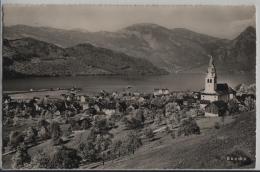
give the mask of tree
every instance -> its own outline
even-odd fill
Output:
[[[109,132],[107,122],[106,120],[99,120],[101,121],[97,121],[93,127],[91,128],[90,133],[87,139],[87,142],[83,143],[80,144],[79,149],[82,154],[83,159],[87,160],[89,162],[93,162],[97,160],[99,159],[97,158],[102,158],[104,161],[102,154],[103,153],[108,150],[112,142],[112,137],[114,136],[110,133]]]
[[[103,119],[102,119],[95,121],[95,123],[93,127],[96,131],[98,134],[107,134],[111,128],[110,127],[106,118],[105,118]]]
[[[67,123],[71,124],[73,130],[80,130],[82,126],[79,125],[79,121],[77,121],[74,119],[68,119],[69,122]]]
[[[225,124],[225,118],[227,114],[226,113],[222,113],[221,116],[222,125],[224,126]]]
[[[13,118],[13,126],[17,126],[18,123],[19,121],[19,118],[17,117],[17,115],[14,116],[14,118]],[[17,113],[16,113],[17,114]]]
[[[176,138],[176,134],[175,131],[171,131],[171,135],[172,139],[175,139]]]
[[[168,103],[165,107],[165,114],[167,118],[169,116],[180,110],[177,104],[178,103]]]
[[[237,100],[235,99],[231,99],[228,103],[228,109],[230,113],[235,113],[239,111],[239,105]]]
[[[125,113],[127,108],[127,105],[125,101],[121,101],[120,103],[119,101],[119,111]]]
[[[92,126],[90,118],[84,118],[86,119],[82,120],[81,125],[81,129],[85,130],[90,128]]]
[[[50,125],[50,131],[52,139],[53,146],[54,145],[56,145],[60,144],[61,140],[61,138],[60,138],[62,134],[59,124],[56,122],[52,122]]]
[[[104,151],[108,149],[109,145],[111,145],[112,142],[110,137],[107,135],[103,136],[105,135],[98,135],[96,139],[96,147],[99,152],[100,152]]]
[[[39,130],[38,133],[39,138],[43,140],[51,138],[51,135],[47,127],[42,126]]]
[[[131,117],[129,118],[125,118],[124,121],[125,124],[127,129],[136,129],[144,127],[143,126],[143,122],[139,119],[134,118],[136,117]]]
[[[66,146],[57,146],[54,151],[51,155],[50,157],[50,161],[48,165],[49,168],[63,169],[67,169],[78,168],[80,164],[81,158],[82,157],[78,156],[77,152],[75,149],[64,147]]]
[[[13,168],[17,169],[21,168],[26,164],[24,163],[29,163],[31,160],[31,158],[27,152],[27,147],[24,145],[20,145],[19,147],[18,145],[16,152],[12,158],[13,164],[12,163],[13,167]]]
[[[49,125],[49,124],[45,119],[41,118],[38,122],[37,125],[39,129],[42,127],[48,127]]]
[[[9,136],[9,140],[10,146],[15,147],[17,147],[20,143],[24,141],[24,136],[21,132],[15,131],[11,131],[10,135]]]
[[[98,153],[99,151],[99,158],[100,156],[103,162],[103,166],[106,158],[107,159],[110,158],[106,156],[108,156],[107,151],[108,153],[108,148],[109,148],[112,142],[110,137],[107,134],[106,136],[102,135],[98,135],[98,136],[95,143],[95,147],[97,151]]]
[[[184,118],[181,122],[179,129],[178,133],[179,132],[178,136],[179,135],[183,135],[182,134],[186,136],[194,134],[200,134],[200,129],[196,122],[196,120],[191,117],[185,119]]]
[[[50,159],[43,151],[39,151],[32,159],[31,164],[30,163],[31,168],[37,169],[42,168],[49,168],[49,165]]]
[[[248,109],[250,111],[254,109],[255,109],[255,103],[253,99],[249,96],[245,98],[244,103],[245,105]]]
[[[122,152],[122,150],[121,152],[123,142],[121,140],[117,140],[113,142],[112,147],[112,151],[114,155],[120,157]]]
[[[137,133],[133,132],[130,132],[127,137],[126,143],[127,141],[127,146],[128,152],[132,152],[134,154],[136,149],[140,147],[142,144],[141,138],[138,137]]]
[[[36,140],[37,135],[37,131],[34,127],[30,127],[26,130],[26,134],[24,139],[25,143],[34,143]]]
[[[143,124],[145,120],[144,115],[144,110],[142,109],[138,109],[136,110],[135,110],[133,115],[135,119],[138,119],[136,120],[141,121],[142,125]]]
[[[79,147],[80,153],[81,151],[82,157],[83,159],[89,162],[93,162],[97,160],[97,157],[98,153],[96,149],[95,148],[95,144],[91,141],[87,141],[87,143],[81,143]]]
[[[151,128],[147,128],[145,131],[145,134],[147,138],[152,139],[154,137],[154,133],[152,129]]]
[[[220,127],[220,126],[219,122],[215,122],[214,125],[215,129],[219,129]]]

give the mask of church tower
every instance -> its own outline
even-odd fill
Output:
[[[205,88],[204,92],[207,93],[213,94],[216,93],[217,80],[217,76],[216,71],[214,64],[213,58],[214,57],[210,56],[210,60],[207,73],[205,80]]]

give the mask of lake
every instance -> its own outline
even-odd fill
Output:
[[[84,93],[96,92],[101,90],[112,91],[121,91],[125,89],[130,85],[132,91],[148,92],[152,92],[156,88],[167,88],[171,91],[183,91],[188,90],[197,91],[204,88],[204,82],[205,74],[183,74],[174,74],[159,76],[86,76],[64,77],[34,77],[19,79],[11,79],[3,81],[3,91],[23,91],[28,90],[32,88],[38,90],[36,89],[55,88],[68,88],[77,87],[81,88]],[[241,83],[250,84],[255,83],[255,74],[219,74],[218,77],[218,83],[228,83],[231,87],[235,87],[237,85]]]

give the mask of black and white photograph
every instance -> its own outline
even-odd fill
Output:
[[[256,7],[252,5],[114,5],[66,4],[6,4],[2,6],[2,169],[79,169],[84,170],[95,169],[99,170],[106,169],[114,170],[159,169],[255,169],[256,163]]]

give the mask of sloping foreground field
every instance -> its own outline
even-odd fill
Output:
[[[202,134],[198,136],[192,136],[173,139],[168,135],[164,135],[159,139],[146,144],[137,150],[135,154],[128,157],[123,157],[114,161],[106,162],[104,166],[100,164],[93,166],[97,168],[114,169],[170,169],[179,168],[183,169],[190,168],[202,168],[206,169],[221,168],[255,168],[255,140],[256,118],[255,111],[238,114],[236,119],[232,122],[223,126],[219,129],[214,128],[202,130]],[[240,166],[232,161],[228,161],[226,155],[237,150],[242,151],[254,161],[250,165]],[[81,168],[91,168],[91,166],[84,166]]]
[[[197,119],[197,122],[200,127],[201,131],[200,135],[176,137],[174,140],[169,134],[164,133],[156,133],[154,141],[143,140],[143,145],[132,155],[121,157],[112,161],[107,161],[102,166],[102,162],[87,164],[83,164],[79,167],[82,169],[160,169],[195,169],[210,169],[233,168],[255,168],[255,143],[256,115],[255,111],[242,113],[234,116],[227,116],[222,127],[221,118],[203,118]],[[240,165],[227,160],[227,155],[237,150],[242,152],[252,160],[250,164],[241,166]],[[89,132],[90,131],[86,130],[78,133],[74,133],[75,137],[66,146],[76,148],[80,142],[80,141],[86,139]],[[47,152],[51,152],[52,146],[50,146],[50,140],[30,148],[27,152],[32,156],[34,156],[38,150],[43,150]],[[11,159],[13,154],[3,156],[3,168],[11,168]],[[114,136],[120,138],[128,132],[120,127],[115,131],[113,131]],[[218,122],[221,124],[220,129],[214,129],[214,122]]]

